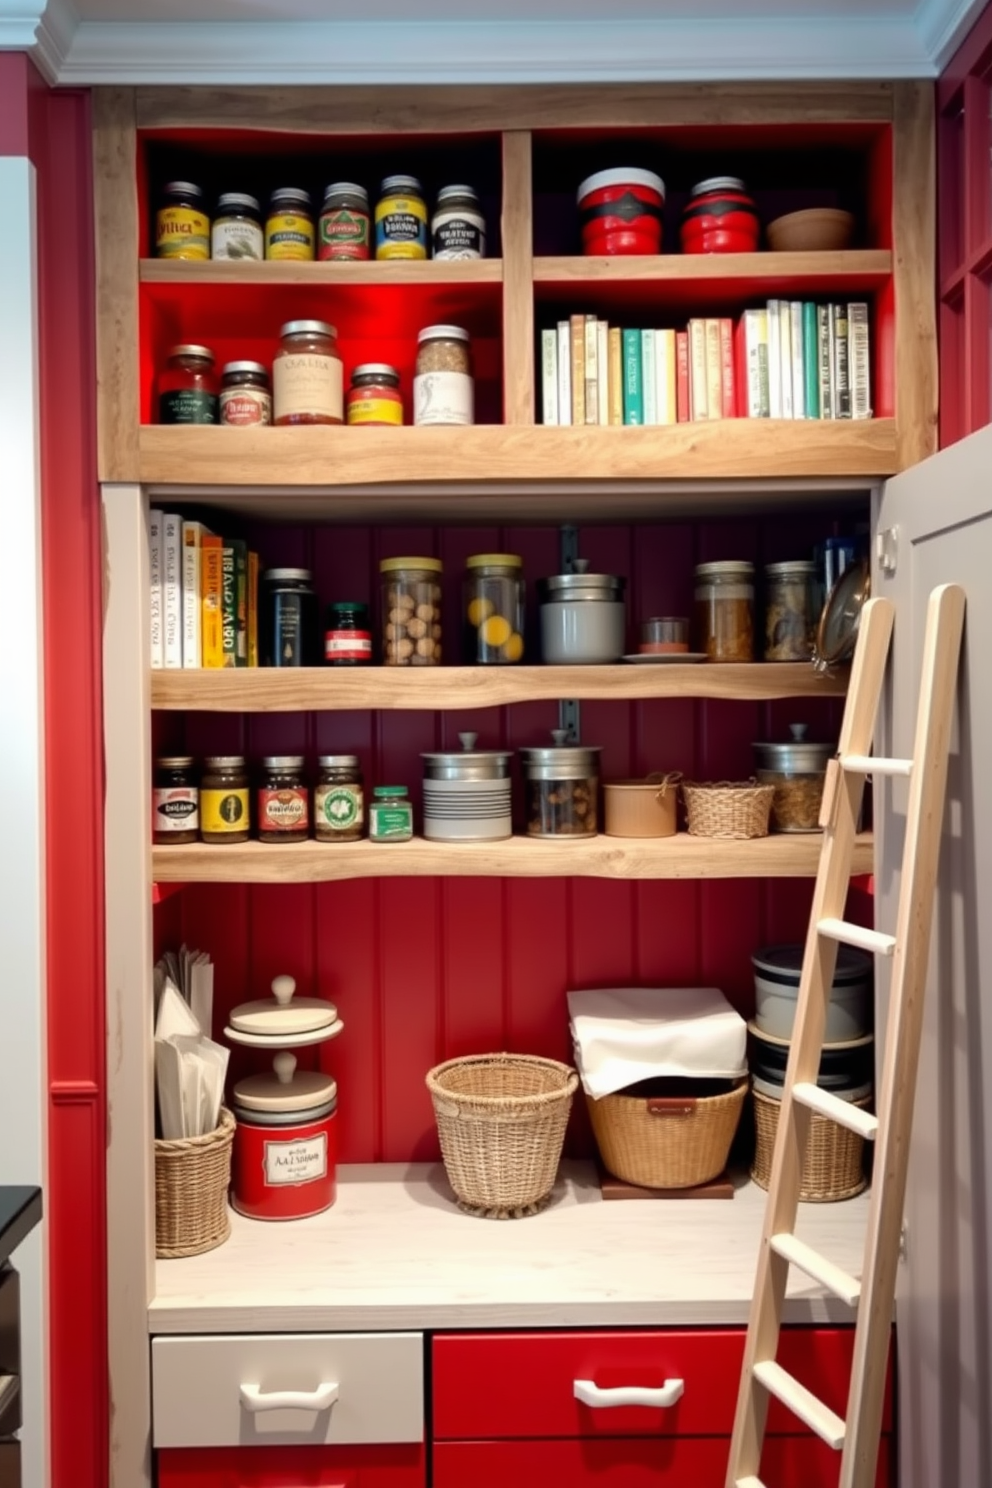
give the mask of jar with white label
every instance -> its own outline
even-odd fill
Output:
[[[224,364],[219,402],[220,410],[220,423],[240,427],[272,424],[272,402],[268,370],[264,364],[252,361],[235,361]]]
[[[264,238],[259,200],[249,194],[237,193],[225,193],[219,197],[211,231],[211,255],[214,260],[260,261],[264,258]]]
[[[282,1051],[273,1057],[273,1073],[249,1076],[234,1085],[233,1110],[237,1123],[233,1147],[231,1202],[237,1212],[260,1220],[281,1221],[305,1218],[324,1212],[335,1202],[337,1149],[336,1125],[337,1089],[334,1079],[320,1071],[298,1071],[295,1055]]]
[[[338,349],[336,328],[320,320],[296,320],[283,324],[279,348],[275,354],[273,365],[274,425],[341,424],[344,418],[342,361]]]
[[[471,425],[474,421],[474,393],[468,332],[462,328],[449,325],[434,325],[423,328],[418,334],[418,350],[413,392],[414,420],[415,425]]]
[[[197,842],[199,838],[199,792],[194,773],[194,761],[192,756],[170,756],[156,758],[153,791],[153,816],[152,839],[154,844],[181,845]]]
[[[471,260],[484,258],[486,254],[486,225],[476,193],[469,185],[446,186],[439,191],[431,224],[433,255],[434,260]]]

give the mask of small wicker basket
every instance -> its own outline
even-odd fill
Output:
[[[557,1061],[526,1055],[490,1054],[452,1059],[427,1072],[426,1082],[432,1098],[444,1165],[461,1209],[486,1218],[511,1218],[536,1213],[549,1201],[555,1180],[573,1095],[579,1080],[575,1070]]]
[[[752,780],[745,782],[682,783],[682,791],[686,809],[688,832],[692,835],[724,839],[751,839],[768,835],[770,811],[775,789],[774,785],[761,785]]]
[[[867,1182],[863,1170],[864,1138],[818,1113],[813,1112],[805,1158],[801,1174],[800,1200],[808,1202],[832,1202],[851,1198],[862,1192]],[[765,1190],[769,1187],[781,1102],[753,1089],[756,1141],[751,1177]],[[870,1108],[871,1096],[851,1103],[862,1109]]]
[[[622,1091],[596,1099],[585,1096],[592,1126],[603,1164],[611,1175],[625,1182],[648,1188],[675,1189],[694,1187],[711,1181],[724,1171],[747,1093],[747,1080],[742,1080],[733,1089],[721,1094],[696,1098],[635,1096]]]
[[[196,1255],[220,1246],[231,1234],[227,1198],[231,1168],[231,1150],[236,1123],[230,1111],[222,1107],[217,1130],[200,1137],[155,1141],[155,1187],[156,1257],[172,1258]]]

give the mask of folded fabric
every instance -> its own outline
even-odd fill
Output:
[[[576,1065],[586,1092],[595,1098],[609,1094],[641,1080],[660,1077],[735,1078],[746,1073],[746,1023],[717,988],[627,988],[574,991],[567,994]]]

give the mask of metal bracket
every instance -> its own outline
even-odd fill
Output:
[[[875,556],[880,570],[883,574],[890,575],[896,573],[898,558],[898,525],[893,527],[880,530],[876,533],[875,544]]]
[[[903,1219],[900,1230],[899,1243],[898,1251],[900,1260],[904,1262],[908,1261],[908,1225],[905,1219]]]
[[[580,704],[577,699],[559,700],[559,729],[567,734],[567,744],[579,743],[581,730],[580,717]]]
[[[578,557],[578,528],[573,525],[564,525],[559,529],[560,539],[560,551],[561,573],[567,573],[575,572],[575,563]]]

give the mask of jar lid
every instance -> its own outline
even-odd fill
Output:
[[[462,746],[461,751],[426,752],[421,754],[426,766],[426,779],[431,780],[447,780],[464,781],[505,779],[508,775],[512,751],[476,751],[477,734],[473,732],[463,732],[458,735]]]
[[[310,583],[312,576],[311,571],[299,568],[272,568],[265,570],[262,576],[263,582],[301,582]]]
[[[224,364],[222,371],[223,375],[239,373],[249,373],[268,377],[268,370],[265,364],[253,361],[239,360]]]
[[[562,778],[584,778],[591,774],[598,774],[601,747],[566,743],[567,735],[563,730],[552,730],[553,746],[521,748],[519,752],[527,774],[532,778],[552,780]]]
[[[217,208],[218,213],[225,207],[244,207],[257,213],[260,213],[260,203],[253,195],[235,192],[233,193],[223,193],[218,197]]]
[[[798,986],[801,974],[804,944],[774,944],[755,951],[751,957],[753,967],[766,980],[789,986]],[[837,986],[862,983],[871,978],[873,967],[871,954],[856,948],[840,944],[837,954],[833,985]]]
[[[318,765],[323,768],[333,767],[342,768],[358,768],[360,761],[357,755],[323,755],[318,757]]]
[[[455,184],[440,188],[437,194],[436,204],[439,208],[443,202],[450,201],[454,199],[466,199],[477,202],[478,198],[474,188],[468,185]]]
[[[806,724],[794,724],[789,726],[793,739],[788,742],[755,742],[753,746],[757,767],[765,769],[782,770],[791,773],[821,773],[825,770],[827,762],[836,752],[836,744],[809,741],[805,740]]]
[[[273,1072],[248,1077],[235,1084],[233,1095],[238,1105],[247,1111],[274,1112],[307,1112],[336,1100],[337,1088],[335,1079],[320,1071],[296,1071],[297,1057],[284,1050],[273,1057]]]
[[[404,786],[378,785],[373,788],[373,794],[377,797],[406,797],[408,794],[408,788]]]
[[[335,338],[337,334],[336,327],[324,321],[309,319],[292,320],[283,324],[280,332],[281,336],[309,333]]]
[[[622,600],[627,580],[622,576],[588,573],[583,570],[584,560],[578,560],[576,566],[579,571],[552,576],[538,581],[538,592],[543,602],[559,602],[567,600],[613,602]]]
[[[294,998],[296,983],[292,976],[278,975],[271,982],[273,997],[251,1001],[237,1006],[232,1010],[229,1020],[231,1028],[243,1033],[270,1038],[274,1036],[303,1034],[327,1027],[337,1021],[337,1010],[334,1004],[322,999],[310,998]]]
[[[407,569],[422,569],[426,571],[439,573],[443,571],[443,565],[441,560],[435,558],[421,557],[395,557],[381,560],[379,567],[381,573],[395,572]]]
[[[368,202],[368,194],[365,188],[357,183],[349,182],[336,182],[326,186],[324,194],[325,201],[330,197],[337,194],[346,195],[351,195],[361,198],[367,206]]]
[[[394,192],[408,192],[420,194],[422,189],[418,178],[408,175],[393,175],[382,179],[380,189],[381,194],[385,195]]]
[[[171,348],[167,354],[169,358],[180,356],[194,356],[214,363],[214,355],[211,349],[205,346],[196,344],[179,344]]]
[[[470,338],[468,331],[460,327],[449,325],[433,325],[421,329],[418,334],[418,344],[428,340],[438,339],[459,340],[468,342]]]
[[[665,199],[665,186],[663,180],[657,174],[642,169],[621,167],[600,171],[583,180],[577,191],[577,201],[580,205],[584,197],[599,189],[615,185],[639,185],[656,191]]]
[[[396,368],[389,364],[372,362],[360,364],[354,367],[352,374],[352,381],[361,376],[375,376],[392,378],[399,382],[399,374]]]
[[[744,577],[753,578],[754,572],[754,564],[748,561],[729,560],[703,563],[695,566],[694,571],[695,579],[722,576]]]
[[[161,756],[156,758],[155,763],[157,767],[166,768],[187,768],[193,765],[194,761],[194,756]]]
[[[523,561],[520,555],[492,553],[471,555],[466,558],[466,567],[470,569],[492,566],[522,568]]]
[[[243,767],[245,763],[245,756],[209,756],[204,758],[204,766],[217,769],[227,769]]]
[[[337,601],[331,603],[330,607],[331,613],[350,613],[367,612],[368,606],[366,602],[356,601]]]
[[[304,756],[267,756],[262,759],[263,766],[267,769],[278,769],[301,770],[304,765]]]
[[[820,618],[814,656],[814,666],[820,671],[848,659],[855,647],[862,609],[870,594],[870,575],[867,563],[863,561],[849,565],[834,584]]]
[[[793,560],[773,563],[765,566],[765,574],[769,577],[781,577],[791,574],[798,574],[804,576],[813,576],[817,570],[814,561],[804,560]]]
[[[163,194],[167,195],[172,194],[182,194],[202,197],[204,193],[201,187],[193,183],[185,181],[173,181],[166,184],[163,188]]]
[[[306,190],[299,188],[284,187],[273,189],[270,198],[270,204],[281,202],[289,203],[293,202],[310,207],[311,201],[310,194]]]
[[[744,181],[740,178],[729,176],[718,176],[703,180],[691,188],[690,196],[694,197],[716,191],[725,190],[745,192],[746,188]]]

